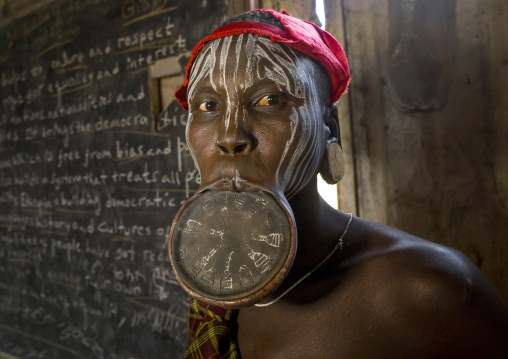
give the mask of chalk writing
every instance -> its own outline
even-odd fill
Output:
[[[84,62],[84,54],[81,52],[76,53],[68,55],[66,51],[62,51],[58,59],[55,59],[51,61],[50,66],[52,70],[62,69],[68,67],[72,65],[81,64]]]

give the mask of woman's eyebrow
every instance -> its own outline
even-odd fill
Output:
[[[250,93],[255,92],[261,87],[273,87],[274,90],[283,91],[287,91],[286,86],[282,85],[277,82],[273,80],[268,78],[263,78],[265,79],[260,79],[256,81],[252,84],[244,89],[244,93]]]
[[[189,101],[193,101],[193,98],[200,97],[208,95],[217,95],[217,91],[210,84],[202,85],[198,84],[193,92],[193,94],[189,97]]]

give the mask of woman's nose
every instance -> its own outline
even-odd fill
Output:
[[[224,154],[233,156],[237,155],[250,153],[255,148],[255,139],[250,130],[245,118],[234,117],[230,119],[229,123],[225,123],[223,130],[216,142],[216,147]]]

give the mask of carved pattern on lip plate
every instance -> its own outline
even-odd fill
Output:
[[[289,254],[291,245],[291,226],[287,214],[281,206],[270,194],[263,192],[248,192],[208,191],[193,199],[182,212],[175,227],[171,243],[174,269],[183,283],[196,293],[206,298],[221,301],[229,301],[252,295],[269,283],[282,268]]]

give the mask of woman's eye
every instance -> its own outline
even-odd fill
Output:
[[[256,105],[261,106],[269,106],[278,104],[280,102],[280,98],[279,96],[274,94],[270,94],[270,95],[265,96],[259,100],[256,104]]]
[[[201,103],[199,107],[199,110],[206,112],[217,111],[221,109],[221,107],[218,103],[211,101],[208,101]]]

